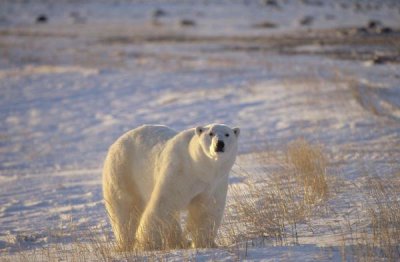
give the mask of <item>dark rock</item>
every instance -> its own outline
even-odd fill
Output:
[[[304,17],[299,20],[299,24],[304,25],[302,26],[307,26],[312,24],[314,20],[315,19],[311,16],[306,16]]]
[[[267,21],[259,23],[253,25],[254,28],[276,28],[277,26],[277,24]]]
[[[196,25],[195,21],[188,19],[183,19],[180,21],[180,25],[183,26],[194,26]]]
[[[381,22],[376,20],[370,20],[367,25],[367,28],[370,29],[377,29],[377,28],[382,26]]]
[[[323,2],[318,0],[302,0],[303,4],[304,4],[312,6],[323,6]]]
[[[48,17],[46,15],[42,14],[43,15],[39,15],[36,19],[36,23],[47,23],[48,21]]]
[[[273,7],[279,7],[278,2],[275,0],[264,0],[261,2],[265,5]]]
[[[386,55],[382,54],[375,54],[371,59],[366,62],[367,65],[379,65],[388,63],[397,61],[396,60],[396,57]]]
[[[378,33],[383,34],[388,34],[393,33],[393,29],[389,27],[381,27],[383,28],[379,28],[377,31]]]
[[[163,9],[157,9],[153,11],[152,16],[154,18],[163,17],[161,16],[165,16],[167,15],[167,11],[166,13]]]
[[[387,61],[386,60],[385,58],[380,56],[377,56],[375,57],[370,61],[374,64],[383,64]]]

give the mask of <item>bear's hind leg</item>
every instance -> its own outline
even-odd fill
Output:
[[[106,199],[106,206],[118,247],[119,250],[124,251],[132,250],[134,246],[135,236],[139,221],[141,216],[143,212],[143,205],[141,199],[133,198],[129,195],[125,195],[117,199]]]

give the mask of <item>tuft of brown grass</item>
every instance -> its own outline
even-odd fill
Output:
[[[271,157],[266,154],[259,154],[255,157],[262,168],[260,173],[250,173],[241,168],[241,175],[245,177],[245,185],[232,186],[230,190],[230,200],[227,205],[225,218],[221,232],[219,242],[225,245],[230,245],[241,242],[258,240],[273,239],[279,245],[298,243],[298,225],[306,220],[311,214],[314,207],[319,204],[323,204],[328,197],[328,183],[326,175],[326,169],[327,161],[321,149],[308,143],[304,140],[297,140],[289,145],[283,157],[277,161],[279,167],[270,171],[266,166],[270,165]]]
[[[320,201],[326,200],[328,196],[328,185],[326,173],[327,161],[320,147],[316,146],[313,146],[303,139],[299,139],[289,144],[286,154],[286,161],[289,167],[297,181],[303,188],[304,192],[304,201],[308,204],[314,204]]]
[[[381,255],[391,261],[398,261],[400,258],[400,184],[399,180],[400,176],[399,173],[396,178],[392,179],[374,178],[370,179],[368,183],[370,185],[370,189],[368,193],[373,202],[367,209],[372,232],[371,245],[373,247],[379,247]]]
[[[366,202],[363,211],[366,211],[364,215],[356,220],[348,223],[345,232],[351,233],[349,237],[343,241],[342,255],[343,259],[350,259],[360,261],[400,261],[400,173],[395,176],[390,178],[372,177],[368,177],[366,187],[363,192],[366,197]],[[367,226],[359,226],[365,224]]]

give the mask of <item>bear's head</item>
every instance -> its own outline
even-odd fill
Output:
[[[236,157],[237,151],[238,139],[240,132],[240,128],[231,128],[225,125],[219,124],[212,124],[204,127],[200,126],[196,127],[195,132],[198,137],[202,150],[206,156],[212,159],[217,160],[223,160],[221,159]]]

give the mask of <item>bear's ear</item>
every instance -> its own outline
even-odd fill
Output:
[[[240,128],[236,127],[237,128],[233,128],[233,130],[234,134],[238,137],[240,133]]]
[[[198,126],[197,128],[196,126],[195,132],[197,136],[199,136],[204,132],[205,128],[200,126]]]

